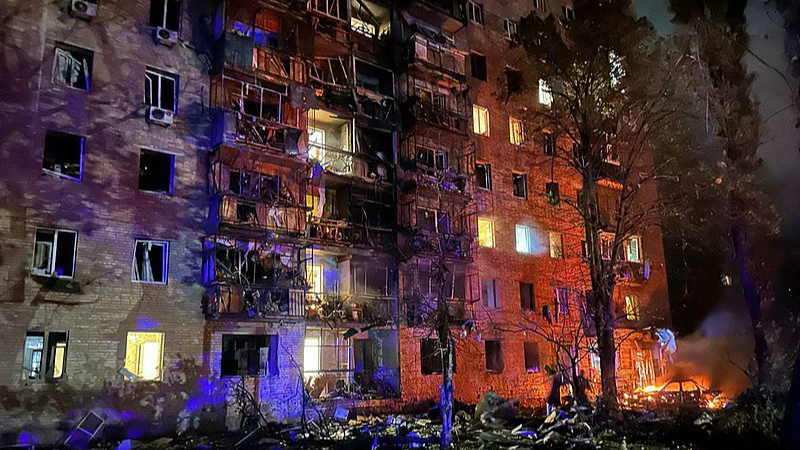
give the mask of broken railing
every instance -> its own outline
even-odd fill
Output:
[[[383,324],[395,321],[398,315],[397,296],[377,296],[328,293],[307,293],[305,309],[306,313],[306,318],[310,320],[316,320],[328,323],[352,323]]]
[[[253,319],[280,317],[303,317],[305,309],[304,303],[305,299],[304,290],[250,285],[214,284],[208,288],[205,307],[206,316],[212,318],[219,318],[227,315],[242,316]]]
[[[348,2],[341,0],[307,0],[307,9],[324,15],[336,19],[344,21],[348,19]]]
[[[438,255],[444,253],[447,257],[466,260],[471,259],[472,241],[472,237],[465,233],[443,233],[427,232],[422,230],[418,230],[411,234],[410,241],[411,250],[418,254]]]
[[[353,76],[352,63],[350,57],[341,56],[337,57],[315,57],[309,65],[308,69],[310,81],[315,82],[324,86],[342,89],[348,89],[354,85],[353,80]]]
[[[424,324],[430,324],[437,312],[437,298],[432,294],[421,296],[411,296],[403,299],[403,313],[405,321],[411,326],[416,326]],[[444,299],[447,303],[449,319],[455,322],[461,322],[474,319],[474,312],[468,299],[457,298]]]
[[[300,205],[283,204],[250,198],[236,194],[221,194],[219,206],[220,210],[219,214],[220,222],[225,225],[236,227],[279,232],[291,234],[302,234],[305,230],[305,208]]]
[[[305,64],[297,58],[285,54],[271,48],[259,46],[255,46],[253,53],[253,65],[256,70],[270,76],[286,80],[290,80],[303,85],[306,81]]]
[[[365,180],[382,181],[390,182],[394,176],[394,165],[375,157],[359,153],[349,151],[336,147],[313,143],[309,145],[308,152],[308,159],[316,161],[329,172],[339,175],[357,177]]]
[[[416,96],[412,96],[406,104],[410,104],[410,111],[416,119],[430,124],[436,126],[462,134],[466,134],[468,127],[468,119],[465,112],[457,110],[441,105],[436,104],[432,101]]]
[[[352,223],[346,220],[325,219],[317,218],[309,218],[307,221],[307,231],[306,235],[309,240],[315,241],[329,245],[366,247],[377,248],[393,244],[394,237],[392,229]]]

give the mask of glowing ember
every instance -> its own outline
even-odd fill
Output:
[[[685,379],[683,380],[671,380],[663,384],[655,384],[639,388],[628,394],[624,394],[621,402],[623,406],[629,409],[640,410],[658,408],[665,409],[677,407],[693,407],[707,409],[718,409],[724,407],[729,399],[719,391],[710,390],[696,380]]]

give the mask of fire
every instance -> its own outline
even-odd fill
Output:
[[[707,409],[721,409],[728,403],[728,398],[721,392],[708,389],[705,384],[693,379],[673,379],[664,383],[654,384],[638,388],[631,393],[624,393],[622,403],[626,408],[643,410],[657,407],[663,409],[673,407],[693,407]]]

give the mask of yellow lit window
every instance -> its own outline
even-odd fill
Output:
[[[319,374],[321,366],[320,362],[321,358],[321,346],[320,337],[306,337],[304,341],[303,373],[306,380],[313,378]]]
[[[126,345],[125,368],[132,373],[144,380],[161,380],[162,365],[163,357],[163,333],[157,332],[128,332]]]
[[[323,293],[324,289],[323,288],[323,273],[324,273],[322,264],[307,264],[307,280],[309,284],[310,290],[313,293]]]
[[[562,236],[560,233],[551,231],[549,233],[550,255],[551,258],[563,258],[563,245]]]
[[[516,145],[522,145],[525,139],[524,134],[524,130],[522,121],[519,118],[509,117],[509,137],[511,144]]]
[[[635,294],[629,294],[625,296],[625,301],[624,308],[625,316],[627,320],[636,321],[639,319],[640,309],[638,296]]]
[[[546,106],[550,106],[553,101],[553,96],[551,88],[548,82],[542,79],[539,79],[538,94],[538,98],[539,104]]]
[[[485,247],[495,247],[494,227],[494,223],[491,219],[483,218],[478,218],[478,237],[479,245]]]
[[[376,34],[376,29],[375,25],[366,22],[352,16],[351,21],[351,29],[366,36],[370,37],[374,37]]]
[[[65,361],[66,357],[67,343],[62,341],[55,344],[53,359],[53,371],[52,378],[61,378],[64,373]]]
[[[475,134],[486,136],[490,136],[489,110],[485,107],[473,104],[473,130]]]

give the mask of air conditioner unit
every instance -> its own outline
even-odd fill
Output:
[[[170,126],[174,121],[174,113],[173,111],[151,106],[148,112],[148,120],[149,122],[164,126]]]
[[[70,7],[70,12],[72,16],[77,17],[83,19],[90,19],[96,16],[97,10],[97,6],[96,2],[92,2],[85,0],[71,0]]]
[[[168,46],[172,46],[176,44],[178,40],[178,35],[177,31],[170,30],[166,28],[162,27],[155,27],[154,38],[156,42]]]

